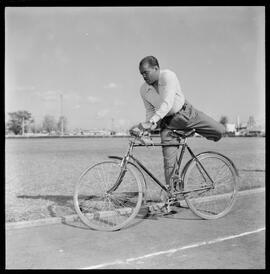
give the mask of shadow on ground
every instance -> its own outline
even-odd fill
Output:
[[[19,198],[32,199],[43,199],[52,201],[57,203],[61,205],[66,205],[68,201],[71,201],[72,203],[73,197],[74,196],[68,195],[20,195],[16,196]]]
[[[83,224],[79,219],[74,221],[67,221],[64,216],[76,214],[74,209],[73,200],[73,196],[69,195],[18,195],[17,198],[24,199],[41,199],[53,202],[53,204],[50,204],[47,208],[50,217],[62,217],[62,223],[69,226],[74,227],[81,229],[87,230],[91,229]],[[149,214],[148,207],[145,205],[143,205],[135,218],[132,222],[122,229],[127,229],[131,227],[135,226],[147,219],[157,221],[161,218],[166,218],[178,220],[196,220],[200,219],[192,213],[188,207],[181,207],[176,209],[172,214],[166,215],[153,215]]]
[[[75,214],[75,212],[73,204],[73,196],[69,195],[18,195],[17,198],[26,199],[41,199],[53,202],[53,204],[49,205],[47,208],[50,216],[53,217],[60,217],[65,215],[74,214]]]

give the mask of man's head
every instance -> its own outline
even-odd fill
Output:
[[[141,60],[139,64],[139,68],[140,72],[144,79],[147,84],[151,85],[158,81],[159,77],[160,70],[158,60],[153,56],[147,56]]]

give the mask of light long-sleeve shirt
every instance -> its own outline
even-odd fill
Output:
[[[141,86],[140,93],[144,103],[146,111],[146,121],[157,122],[165,116],[169,116],[177,112],[181,109],[185,102],[185,98],[183,93],[178,79],[176,75],[173,71],[167,69],[165,70],[160,70],[160,73],[158,83],[158,91],[152,85],[148,85],[146,82]]]

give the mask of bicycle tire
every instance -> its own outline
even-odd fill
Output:
[[[206,188],[212,186],[211,181],[207,176],[205,172],[198,163],[194,159],[189,162],[184,172],[184,189],[186,202],[194,214],[204,219],[215,219],[220,218],[229,213],[235,203],[238,190],[238,179],[239,179],[237,170],[231,160],[219,153],[213,152],[205,152],[196,156],[214,182],[214,188]],[[203,188],[205,190],[197,190]]]
[[[133,220],[139,211],[142,203],[143,191],[141,183],[136,174],[128,167],[119,187],[116,190],[109,194],[107,192],[115,183],[121,171],[120,161],[102,161],[104,162],[97,163],[87,168],[81,175],[76,183],[73,199],[75,210],[83,223],[94,230],[109,231],[113,231],[118,230],[125,226]]]

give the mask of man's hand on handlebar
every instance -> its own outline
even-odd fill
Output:
[[[135,125],[129,129],[130,134],[134,136],[139,136],[137,137],[142,136],[143,132],[143,131],[139,129],[138,125]]]
[[[132,127],[131,127],[129,131],[131,135],[139,137],[139,141],[143,144],[147,146],[148,145],[152,145],[153,143],[150,137],[150,132],[152,125],[153,127],[152,123],[148,122],[144,122],[146,123],[141,123]]]
[[[150,131],[152,124],[149,122],[141,122],[143,123],[139,123],[138,128],[143,131]]]
[[[138,125],[139,129],[143,130],[144,131],[148,131],[152,130],[156,128],[156,124],[151,123],[153,122],[148,121],[147,122],[143,122]]]
[[[154,124],[149,121],[147,122],[142,122],[137,125],[134,125],[134,126],[130,128],[129,133],[130,131],[130,134],[137,136],[141,136],[145,135],[155,128],[156,126],[156,124]]]

